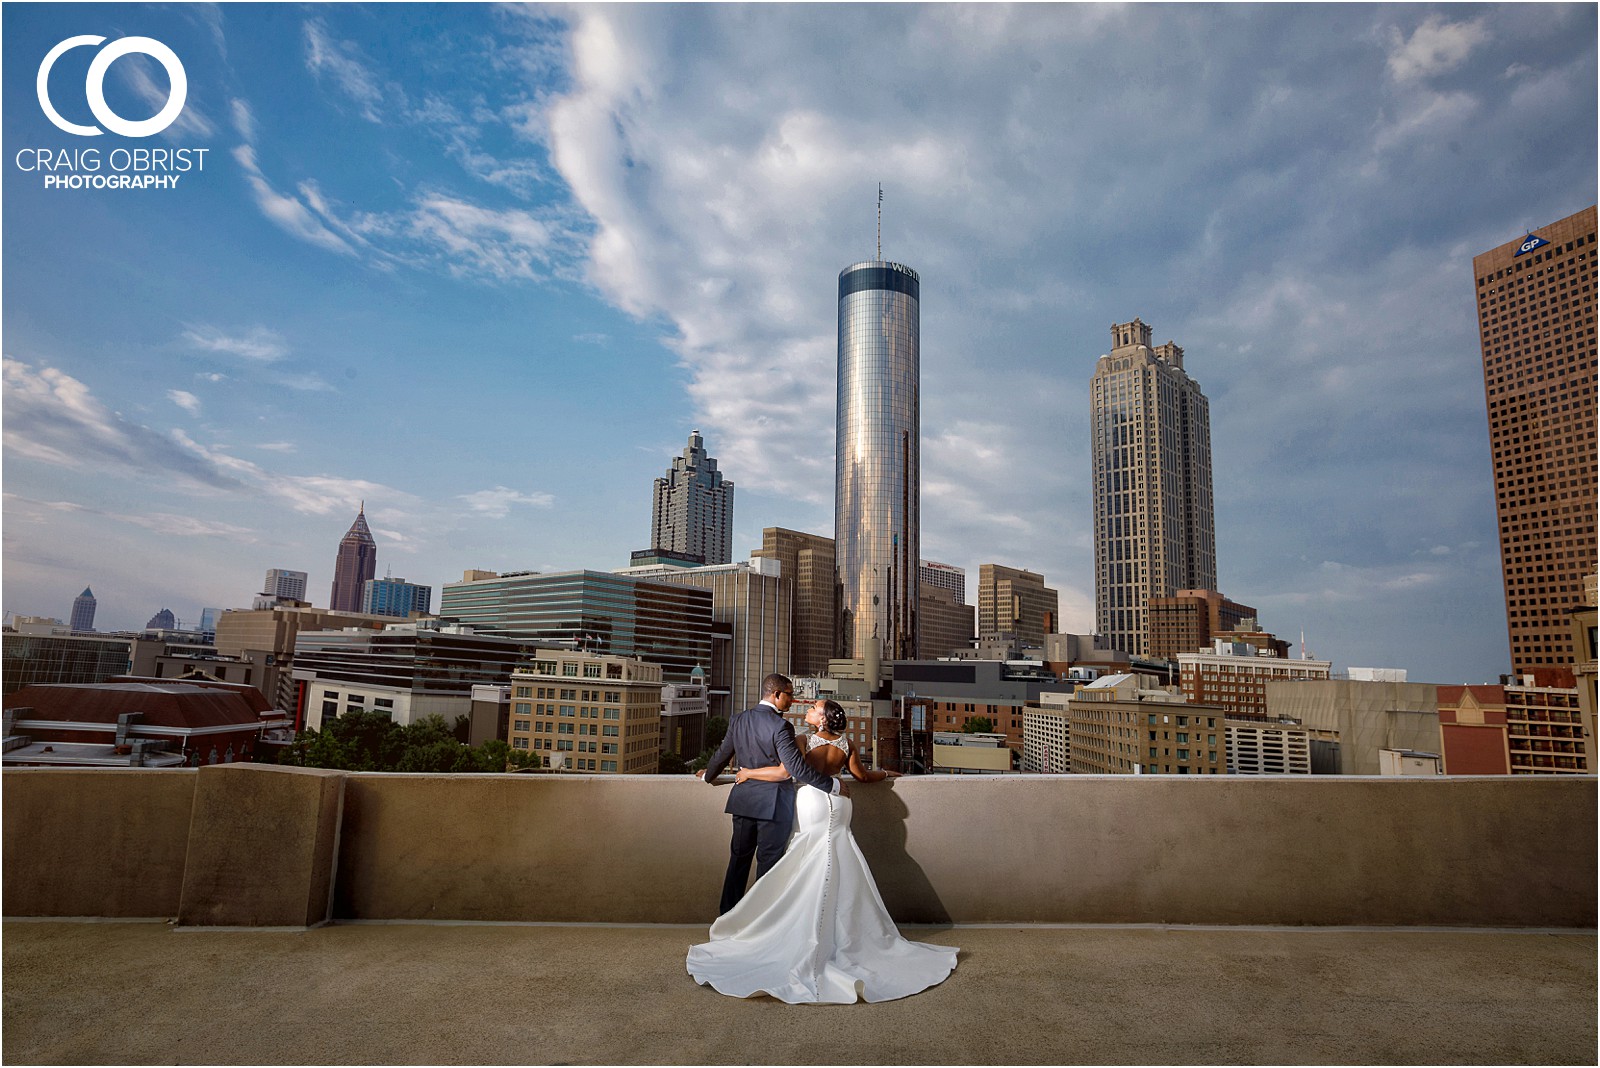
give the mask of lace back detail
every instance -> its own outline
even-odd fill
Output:
[[[815,734],[807,735],[808,741],[808,750],[825,745],[832,745],[848,756],[850,749],[848,739],[842,736],[832,739],[825,739]]]

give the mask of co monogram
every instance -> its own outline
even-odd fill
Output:
[[[174,122],[186,102],[187,90],[186,72],[176,54],[163,43],[148,37],[134,36],[121,38],[103,48],[90,63],[85,84],[86,99],[91,112],[104,128],[80,125],[67,121],[56,111],[49,98],[48,79],[52,66],[61,55],[76,47],[102,44],[107,38],[94,35],[80,35],[63,40],[50,50],[40,65],[37,78],[37,93],[42,110],[54,125],[65,132],[81,136],[97,136],[107,131],[127,137],[147,137],[161,132]],[[149,119],[134,121],[125,119],[111,109],[105,99],[103,82],[107,70],[115,60],[130,53],[141,53],[152,57],[165,68],[172,86],[165,107]]]

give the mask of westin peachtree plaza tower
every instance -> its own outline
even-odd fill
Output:
[[[876,260],[849,265],[839,275],[836,453],[835,548],[839,584],[840,656],[864,657],[869,639],[878,638],[884,659],[916,659],[920,509],[919,504],[919,277],[914,270],[898,263]]]

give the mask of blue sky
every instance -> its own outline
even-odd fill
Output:
[[[313,600],[325,604],[337,542],[364,499],[384,571],[438,587],[466,570],[616,568],[649,539],[651,484],[697,428],[736,486],[735,555],[743,559],[772,524],[830,534],[836,272],[873,254],[877,183],[885,186],[884,253],[922,274],[923,555],[975,571],[985,561],[1039,570],[1061,594],[1063,630],[1092,628],[1087,385],[1112,323],[1139,317],[1179,345],[1211,404],[1220,587],[1278,633],[1343,666],[1404,666],[1415,681],[1479,682],[1509,671],[1470,257],[1596,201],[1596,13],[1593,5],[943,6],[11,5],[4,5],[4,610],[66,618],[74,595],[92,585],[101,629],[140,626],[162,606],[193,623],[203,607],[246,607],[269,566],[307,570]],[[155,137],[74,137],[48,122],[34,92],[41,59],[59,41],[80,34],[154,37],[180,56],[189,84],[184,112]],[[48,190],[18,149],[206,148],[205,163],[167,189]],[[162,66],[136,52],[110,64],[106,103],[129,120],[154,115],[168,95]],[[96,46],[65,53],[49,75],[50,101],[69,122],[93,124],[84,84]]]

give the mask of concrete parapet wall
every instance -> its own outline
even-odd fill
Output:
[[[331,894],[335,873],[346,774],[333,771],[244,764],[222,764],[200,768],[191,817],[178,920],[184,926],[311,926],[330,920]]]
[[[856,834],[891,912],[900,922],[1101,923],[1594,927],[1596,919],[1596,781],[1564,778],[1215,778],[1048,776],[921,777],[853,787]],[[515,775],[318,774],[343,782],[343,807],[332,892],[335,918],[701,924],[713,918],[731,825],[721,809],[726,793],[690,777]],[[259,817],[242,823],[195,795],[193,773],[5,771],[6,915],[152,915],[163,911],[128,912],[126,878],[164,880],[173,911],[182,885],[185,913],[201,917],[206,894],[231,894],[228,881],[184,876],[184,867],[201,863],[210,834],[271,837]],[[171,821],[185,849],[149,855],[177,872],[96,867],[91,858],[102,835],[90,809],[150,807],[145,823]],[[312,849],[260,847],[260,864],[282,869],[286,856],[334,856],[329,842],[310,831],[326,823],[333,786],[325,779],[302,789],[271,788],[274,804],[304,807],[300,814],[273,817]],[[278,883],[278,898],[303,905],[317,896],[315,873],[303,867]],[[186,780],[192,805],[176,813],[171,800],[142,781],[154,776]],[[72,909],[49,908],[55,869],[82,880]],[[314,774],[246,766],[223,769],[248,794],[251,777]],[[185,922],[264,923],[245,909],[230,919]],[[239,871],[237,850],[211,867]],[[41,838],[62,838],[47,863]]]
[[[180,899],[196,780],[195,771],[178,769],[38,769],[0,771],[3,794],[3,912],[9,916],[88,916],[134,918],[175,917]]]

